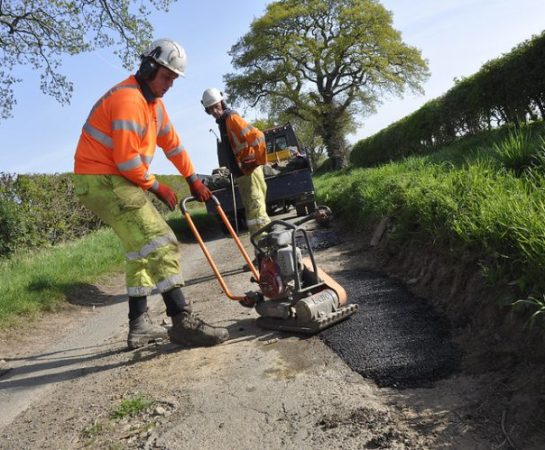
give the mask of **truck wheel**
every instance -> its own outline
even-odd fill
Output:
[[[309,203],[305,203],[296,205],[296,208],[297,216],[305,216],[311,214],[316,211],[316,206],[315,202],[307,202]]]
[[[290,207],[290,203],[286,201],[283,201],[283,211],[281,212],[286,213],[289,211]]]
[[[307,215],[306,206],[307,205],[303,204],[301,205],[296,205],[296,213],[298,217]]]

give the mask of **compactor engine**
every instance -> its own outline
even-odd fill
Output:
[[[252,235],[251,241],[256,251],[259,269],[259,285],[261,294],[255,297],[255,308],[259,315],[258,325],[267,328],[310,333],[316,332],[342,320],[357,311],[357,305],[347,305],[347,296],[345,290],[323,271],[317,268],[307,231],[289,222],[278,220],[272,222]],[[304,257],[300,245],[307,250],[308,256]]]

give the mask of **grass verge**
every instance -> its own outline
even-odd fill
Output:
[[[7,259],[0,260],[0,286],[2,286],[2,294],[0,298],[0,329],[14,325],[24,318],[34,318],[44,311],[53,311],[66,300],[70,293],[83,285],[95,283],[104,274],[123,270],[124,254],[120,243],[111,229],[107,228],[92,233],[76,241],[50,248],[37,251],[20,252]],[[187,224],[178,210],[167,215],[167,221],[181,241],[188,241],[193,239]],[[214,218],[206,214],[205,207],[191,209],[191,217],[202,234],[218,228]]]
[[[461,141],[430,156],[411,157],[374,168],[360,168],[316,177],[315,182],[320,202],[331,206],[337,215],[356,227],[383,216],[388,216],[396,220],[396,238],[433,242],[448,249],[455,255],[459,252],[471,252],[481,259],[483,269],[491,282],[516,285],[521,296],[529,298],[542,298],[545,291],[545,208],[545,144],[543,123],[516,131],[499,130]]]

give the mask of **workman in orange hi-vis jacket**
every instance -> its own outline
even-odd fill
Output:
[[[186,64],[186,52],[178,43],[170,39],[157,39],[143,55],[137,72],[112,88],[95,103],[83,127],[75,155],[75,187],[79,200],[112,228],[121,241],[126,255],[126,281],[129,300],[129,323],[128,346],[131,350],[169,336],[171,342],[184,345],[215,345],[228,339],[227,329],[208,325],[192,313],[192,303],[184,297],[181,288],[184,282],[181,274],[177,240],[173,232],[149,199],[145,191],[151,191],[173,211],[177,204],[177,194],[167,185],[159,182],[149,169],[157,146],[161,147],[167,157],[187,181],[192,195],[200,201],[208,201],[212,194],[196,175],[192,162],[171,122],[161,99],[179,75],[184,75]],[[147,298],[154,288],[160,292],[166,306],[166,314],[172,319],[172,326],[168,330],[152,323],[147,312]]]
[[[222,92],[216,88],[208,88],[203,93],[201,102],[206,112],[215,118],[220,131],[221,141],[221,159],[227,161],[227,167],[236,180],[245,210],[246,225],[251,234],[271,222],[266,210],[266,195],[267,189],[262,166],[267,163],[266,145],[264,135],[259,129],[248,124],[238,113],[227,107]]]

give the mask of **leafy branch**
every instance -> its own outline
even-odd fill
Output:
[[[152,0],[148,2],[140,2],[127,0],[25,0],[14,2],[7,2],[0,0],[0,63],[2,67],[0,82],[0,92],[4,100],[0,106],[0,120],[11,117],[16,100],[13,91],[15,85],[24,81],[14,75],[19,67],[29,66],[40,72],[40,87],[43,93],[50,95],[62,104],[69,103],[73,88],[72,84],[60,71],[63,56],[80,54],[101,48],[112,47],[126,69],[130,69],[138,59],[139,53],[151,39],[153,29],[147,18],[151,12],[151,8],[167,10],[174,0]]]

